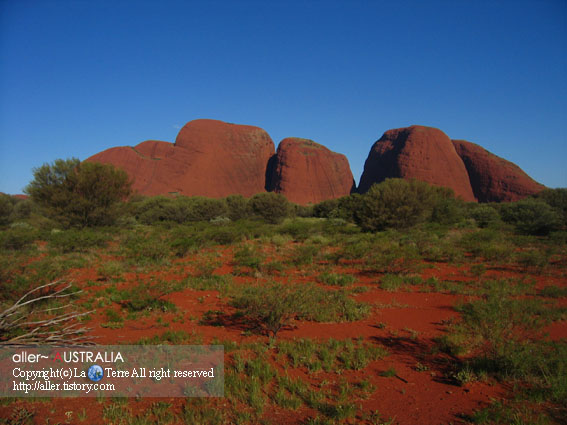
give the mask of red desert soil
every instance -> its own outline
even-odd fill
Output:
[[[280,142],[271,175],[270,190],[283,194],[289,201],[300,204],[317,203],[325,200],[337,198],[348,195],[355,189],[355,182],[346,156],[331,151],[325,147],[310,140],[298,138],[286,138]]]
[[[448,187],[454,190],[455,194],[466,201],[475,201],[467,171],[448,136],[440,130],[434,128],[414,125],[409,127],[389,130],[373,145],[366,161],[358,189],[361,194],[369,190],[372,184],[381,182],[388,178],[394,178],[415,179],[439,186]]]
[[[318,340],[357,338],[386,347],[391,355],[371,363],[363,371],[346,371],[342,376],[349,382],[358,382],[367,378],[376,388],[369,398],[360,402],[365,411],[378,411],[386,418],[394,418],[394,424],[433,424],[464,423],[460,416],[486,406],[494,399],[505,397],[510,388],[494,382],[474,382],[462,387],[454,385],[447,377],[452,359],[435,349],[434,339],[445,332],[447,323],[459,318],[453,306],[467,297],[442,293],[412,292],[387,292],[375,286],[381,275],[370,275],[357,271],[351,263],[333,267],[333,272],[357,275],[356,286],[367,286],[369,290],[356,295],[357,299],[374,305],[373,312],[367,319],[352,323],[328,323],[298,322],[278,333],[278,339],[310,338]],[[214,338],[239,342],[266,341],[266,337],[244,333],[245,327],[236,323],[218,327],[199,324],[199,320],[207,310],[219,310],[229,314],[232,310],[216,291],[200,291],[186,289],[163,297],[176,304],[178,311],[174,313],[152,313],[148,316],[126,321],[121,329],[102,328],[101,323],[107,322],[104,313],[107,308],[119,309],[115,304],[99,309],[88,323],[99,344],[127,344],[171,330],[182,330],[202,336],[202,344],[211,343]],[[40,424],[48,416],[53,423],[76,423],[76,416],[84,407],[89,415],[86,423],[103,423],[101,406],[96,399],[82,399],[74,398],[32,403]],[[195,272],[191,258],[185,258],[175,262],[167,271],[154,271],[146,273],[124,273],[125,281],[116,284],[117,289],[130,289],[150,280],[177,281]],[[100,293],[109,283],[97,280],[96,267],[72,270],[74,281],[90,296],[105,296]],[[467,275],[469,266],[459,267],[443,263],[436,263],[423,271],[422,277],[467,281],[473,279]],[[270,419],[280,424],[298,424],[315,413],[305,406],[294,412],[276,407],[270,410]],[[172,410],[179,413],[185,399],[143,399],[139,401],[129,400],[129,406],[134,414],[145,411],[155,401],[164,401],[172,404]],[[336,375],[320,372],[310,375],[303,369],[290,368],[288,372],[313,385],[319,385],[324,380],[337,381]],[[221,256],[215,274],[226,274],[232,272],[232,249],[216,250]],[[549,331],[553,339],[567,337],[567,327],[563,321],[550,326]],[[538,277],[538,288],[553,282],[565,286],[564,277]],[[295,281],[315,281],[315,277],[302,270],[293,270],[292,275]],[[0,415],[9,415],[15,406],[29,406],[28,402],[18,402],[9,406],[0,406]],[[249,276],[234,277],[236,283],[245,284],[257,278]],[[520,271],[512,269],[507,271],[497,270],[496,275],[516,276]],[[391,368],[395,369],[397,376],[385,377],[380,374]],[[214,401],[219,408],[226,403],[225,398]],[[73,420],[69,422],[66,412],[73,412]],[[181,314],[184,322],[172,320]],[[87,280],[96,282],[86,286]],[[493,271],[487,265],[488,273]]]
[[[516,201],[541,191],[546,187],[531,179],[520,167],[491,153],[480,146],[463,140],[453,140],[456,151],[463,161],[468,172],[475,197],[480,202],[503,202]]]

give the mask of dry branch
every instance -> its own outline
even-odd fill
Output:
[[[67,283],[60,287],[56,287],[64,282],[59,280],[36,287],[25,294],[10,307],[0,312],[0,346],[15,345],[81,345],[92,344],[91,337],[83,336],[91,328],[81,327],[75,320],[94,311],[82,312],[75,311],[61,312],[72,305],[70,303],[63,306],[28,311],[29,308],[40,301],[69,297],[78,294],[82,290],[66,292],[73,284]],[[37,315],[51,315],[50,317],[33,320]],[[19,335],[13,335],[16,330],[22,331]],[[52,315],[58,309],[58,314]]]

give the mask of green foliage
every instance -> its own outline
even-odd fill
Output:
[[[31,197],[34,202],[43,207],[47,215],[55,219],[65,226],[96,226],[113,224],[122,212],[121,203],[130,193],[130,184],[127,173],[108,164],[85,162],[81,163],[78,159],[73,158],[66,160],[59,159],[50,164],[46,164],[33,170],[34,178],[25,190]]]
[[[501,206],[501,212],[503,220],[508,223],[513,224],[519,232],[531,235],[546,235],[559,228],[561,220],[559,213],[546,203],[535,199],[526,199],[515,203],[505,204]]]
[[[275,282],[271,282],[266,284],[246,287],[233,296],[232,305],[241,311],[244,316],[258,327],[262,328],[275,337],[282,328],[291,324],[294,319],[300,319],[325,322],[339,321],[353,321],[362,319],[370,313],[369,305],[358,303],[350,298],[345,291],[326,291],[314,285],[283,284]]]
[[[231,195],[224,199],[227,206],[227,213],[229,218],[234,221],[250,217],[249,216],[248,201],[241,195]]]
[[[329,285],[346,286],[350,285],[356,281],[355,277],[349,274],[345,274],[329,273],[326,272],[319,275],[318,280],[323,283]]]
[[[409,181],[401,179],[388,179],[381,183],[373,185],[363,197],[363,203],[358,215],[358,222],[365,231],[378,231],[390,228],[407,228],[430,219],[435,208],[447,199],[453,197],[450,189],[432,186],[420,181],[414,180]],[[442,216],[442,210],[439,206],[438,216]]]
[[[336,199],[323,201],[317,204],[313,208],[313,214],[315,217],[328,218],[339,218],[351,223],[356,222],[359,212],[363,205],[363,199],[364,197],[358,194],[353,194]]]
[[[305,313],[309,307],[306,295],[306,287],[295,285],[284,285],[274,282],[261,286],[253,286],[245,288],[238,296],[233,299],[232,305],[241,310],[248,319],[263,327],[275,337],[282,327],[289,325],[292,319]]]
[[[159,232],[152,232],[144,233],[141,232],[129,234],[122,244],[123,251],[127,259],[139,265],[156,264],[164,262],[169,256],[170,247],[166,240],[160,236]]]
[[[56,231],[52,231],[48,239],[50,248],[55,249],[64,253],[75,252],[85,252],[92,248],[101,247],[105,247],[109,239],[109,235],[90,229],[68,229],[70,230]]]
[[[9,229],[0,233],[0,247],[4,249],[13,250],[21,250],[30,246],[39,236],[39,232],[35,229],[25,223],[17,224],[19,223],[14,223]]]
[[[562,219],[562,225],[567,227],[567,188],[560,188],[556,189],[546,189],[536,195],[536,199],[542,200],[550,206],[557,212],[559,213]]]
[[[494,208],[488,205],[478,205],[473,208],[470,212],[470,216],[474,219],[478,227],[482,228],[486,228],[494,225],[500,222],[500,215],[498,211]]]
[[[160,222],[172,222],[181,224],[189,222],[208,221],[212,220],[218,217],[226,216],[227,212],[227,206],[224,200],[199,197],[188,197],[182,196],[175,198],[170,198],[163,196],[155,196],[157,197],[145,198],[140,201],[133,203],[134,214],[139,221],[146,224],[152,224]]]
[[[258,252],[258,250],[253,247],[249,245],[245,245],[235,252],[234,257],[234,263],[236,266],[245,267],[249,268],[253,270],[258,270],[262,264],[264,260],[264,256]]]
[[[0,194],[0,225],[5,225],[11,222],[11,217],[14,206],[12,201],[12,197],[8,195]]]
[[[292,206],[283,195],[270,192],[268,193],[258,193],[248,200],[248,204],[251,210],[252,214],[262,219],[268,223],[277,224],[282,222],[285,218],[290,216],[292,212]]]
[[[432,212],[430,220],[435,223],[446,225],[451,225],[457,223],[462,220],[464,216],[465,206],[463,201],[459,199],[451,197],[442,197],[435,202]]]

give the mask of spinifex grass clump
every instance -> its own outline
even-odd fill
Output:
[[[283,284],[275,282],[270,282],[265,284],[246,287],[233,297],[232,305],[240,310],[241,314],[248,318],[256,327],[264,330],[275,337],[282,328],[289,325],[296,319],[310,320],[321,322],[338,322],[359,320],[367,316],[371,308],[365,304],[359,303],[350,298],[344,291],[326,291],[314,285]]]
[[[345,274],[331,273],[325,272],[319,275],[318,280],[322,283],[329,285],[340,286],[346,286],[350,285],[356,281],[355,277],[349,274]]]
[[[472,357],[464,363],[463,370],[472,376],[491,375],[499,379],[513,379],[519,381],[527,391],[530,396],[539,395],[540,399],[547,399],[567,407],[567,346],[565,342],[553,342],[545,340],[541,329],[552,321],[565,319],[567,315],[567,308],[554,306],[539,299],[518,299],[496,290],[490,290],[484,299],[466,303],[458,308],[463,318],[461,322],[452,326],[449,335],[442,339],[442,345],[455,354],[472,353]]]
[[[146,265],[159,264],[164,262],[170,257],[170,245],[161,235],[159,231],[151,231],[147,232],[139,232],[128,235],[122,245],[124,255],[128,260],[137,265]]]
[[[235,251],[234,255],[234,259],[235,271],[239,274],[245,274],[250,271],[257,271],[260,267],[264,261],[265,257],[255,246],[245,245],[239,249]]]

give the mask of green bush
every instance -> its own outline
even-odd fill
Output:
[[[232,305],[240,310],[241,314],[258,327],[265,330],[274,337],[283,327],[288,325],[295,319],[300,319],[324,322],[336,322],[360,320],[368,315],[371,308],[366,304],[359,303],[350,298],[346,292],[340,290],[332,291],[326,291],[314,285],[283,284],[275,282],[261,285],[244,287],[239,293],[233,295]]]
[[[76,229],[68,229],[70,230],[56,231],[57,230],[52,231],[48,239],[50,248],[58,250],[65,253],[72,252],[86,252],[91,248],[102,247],[106,246],[109,239],[109,235],[89,229],[84,229],[80,230]]]
[[[0,225],[5,225],[11,222],[11,217],[13,209],[13,203],[10,196],[2,194],[0,194]]]
[[[304,313],[308,308],[308,300],[305,296],[305,288],[297,285],[283,285],[275,282],[264,285],[245,288],[238,296],[233,299],[232,305],[241,310],[244,315],[258,326],[262,326],[275,338],[282,327],[289,325],[292,319]]]
[[[227,214],[229,218],[233,221],[235,221],[249,217],[248,200],[241,195],[231,195],[224,199],[227,206]]]
[[[479,205],[470,210],[470,215],[475,221],[478,227],[482,228],[486,228],[491,226],[500,222],[500,215],[496,209],[490,206],[486,205]]]
[[[447,225],[454,224],[460,222],[465,217],[465,210],[464,203],[462,200],[451,197],[438,199],[433,208],[430,219],[432,222]]]
[[[81,162],[76,158],[65,160],[58,159],[51,164],[46,164],[33,170],[34,178],[30,184],[25,188],[25,192],[29,194],[34,202],[43,207],[47,215],[55,219],[66,227],[77,226],[83,227],[90,226],[111,225],[123,213],[122,202],[131,192],[129,178],[125,171],[118,169],[111,165],[89,162]]]
[[[501,212],[503,220],[508,223],[513,224],[519,232],[532,235],[546,235],[560,227],[561,219],[559,213],[546,203],[539,200],[531,199],[527,199],[514,203],[506,204],[501,207]]]
[[[14,250],[21,250],[31,245],[39,236],[38,231],[25,223],[14,223],[11,228],[0,233],[0,245],[3,249]]]
[[[388,179],[381,183],[373,185],[363,197],[361,208],[357,216],[358,222],[365,231],[378,231],[390,228],[407,228],[430,219],[436,205],[453,196],[450,189],[432,186],[418,180]]]
[[[535,198],[543,201],[553,208],[555,211],[559,213],[562,218],[562,225],[567,227],[567,188],[560,188],[556,189],[546,189],[539,193]]]
[[[172,220],[172,210],[171,205],[173,200],[164,196],[154,196],[156,197],[145,198],[132,202],[131,206],[138,221],[145,224],[152,224],[163,221]],[[182,217],[180,221],[184,221]],[[173,221],[177,221],[174,218]]]
[[[213,199],[201,197],[186,197],[182,196],[174,199],[161,196],[151,197],[138,202],[135,206],[135,213],[138,220],[143,223],[148,224],[153,224],[159,222],[173,222],[181,224],[189,222],[208,221],[227,214],[227,206],[224,200],[220,199]]]
[[[291,216],[292,210],[292,206],[287,199],[282,195],[271,192],[269,193],[259,193],[253,196],[248,202],[252,213],[256,216],[271,224],[279,224],[287,217]]]
[[[141,234],[129,234],[122,245],[126,258],[137,264],[143,265],[161,263],[169,257],[170,251],[170,245],[160,235],[155,233]]]
[[[329,285],[346,286],[350,285],[356,281],[355,277],[349,274],[345,274],[329,273],[326,272],[319,275],[318,280],[322,283]]]

